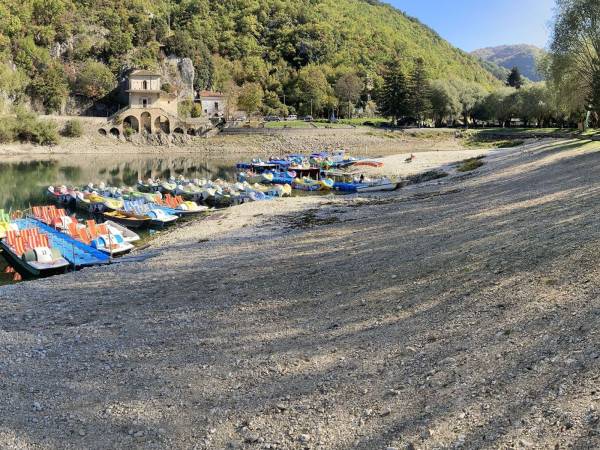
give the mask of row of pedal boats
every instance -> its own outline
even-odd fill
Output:
[[[387,177],[375,178],[366,178],[358,171],[346,171],[335,169],[324,171],[318,168],[309,168],[283,171],[273,170],[261,170],[258,166],[238,173],[238,181],[234,183],[225,183],[227,186],[217,185],[213,182],[198,179],[190,180],[172,178],[165,181],[158,179],[149,179],[145,182],[139,181],[137,187],[139,192],[178,195],[198,203],[213,205],[218,207],[231,206],[249,200],[255,201],[290,195],[292,190],[307,191],[329,191],[333,190],[348,193],[356,193],[395,190],[400,183]],[[215,196],[215,186],[219,190]]]
[[[64,210],[51,205],[32,208],[25,217],[12,217],[4,211],[0,209],[0,248],[9,265],[24,279],[44,277],[92,266],[96,266],[110,263],[112,258],[126,254],[134,248],[134,242],[140,240],[140,236],[118,223],[111,221],[97,223],[93,220],[79,222],[76,217],[68,215]]]
[[[366,167],[383,167],[383,162],[370,159],[358,159],[347,156],[343,150],[339,150],[332,153],[320,152],[309,155],[292,154],[287,156],[271,158],[267,160],[255,159],[249,162],[238,163],[236,167],[241,170],[238,176],[238,180],[252,183],[275,184],[288,184],[294,189],[309,191],[328,190],[334,190],[346,193],[357,193],[393,190],[399,187],[398,182],[387,177],[365,177],[362,171]]]
[[[284,171],[277,171],[269,170],[261,172],[256,167],[247,171],[243,171],[238,174],[238,180],[252,183],[275,184],[289,184],[294,189],[309,191],[333,190],[346,193],[358,193],[395,190],[400,186],[398,182],[387,177],[373,178],[364,177],[359,171],[350,172],[346,171],[332,169],[324,171],[320,169],[303,169],[303,172],[310,172],[308,174],[299,178],[296,170]]]

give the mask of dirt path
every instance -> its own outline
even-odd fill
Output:
[[[485,166],[475,172],[389,194],[366,197],[312,197],[244,205],[160,236],[154,245],[161,255],[144,263],[118,265],[0,289],[0,448],[314,449],[459,448],[597,448],[600,444],[600,391],[597,386],[600,365],[598,253],[600,249],[599,146],[577,142],[545,143],[536,147],[488,155]]]

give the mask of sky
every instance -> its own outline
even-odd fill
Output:
[[[510,44],[532,44],[543,48],[548,44],[550,24],[553,14],[555,0],[505,0],[501,1],[479,0],[385,0],[390,4],[423,22],[457,47],[469,52],[479,48]]]

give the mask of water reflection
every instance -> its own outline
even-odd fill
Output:
[[[215,159],[191,155],[173,157],[157,156],[125,156],[97,155],[89,156],[74,155],[40,159],[18,160],[0,163],[0,207],[8,211],[25,209],[35,205],[43,205],[48,203],[44,190],[50,185],[59,185],[84,186],[91,182],[97,184],[101,182],[115,186],[134,186],[139,178],[159,177],[164,178],[181,175],[187,178],[205,178],[214,179],[219,178],[231,180],[235,177],[235,160]],[[13,274],[4,273],[6,266],[4,259],[0,256],[0,286],[12,281]]]
[[[91,182],[96,184],[102,182],[113,186],[135,185],[138,179],[153,177],[167,178],[181,175],[187,178],[233,179],[235,175],[234,160],[209,160],[204,157],[194,156],[164,157],[142,156],[120,157],[95,155],[97,156],[77,156],[25,161],[7,162],[0,163],[0,208],[7,210],[25,209],[32,205],[46,204],[45,189],[49,184],[83,186]]]

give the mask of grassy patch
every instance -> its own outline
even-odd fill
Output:
[[[457,170],[460,172],[467,172],[475,170],[480,167],[484,165],[483,159],[483,155],[475,158],[471,158],[461,162],[458,167]]]
[[[414,184],[426,182],[446,177],[448,173],[442,171],[432,170],[426,172],[410,176],[407,178],[408,184]]]
[[[294,120],[296,121],[291,121],[269,122],[265,122],[264,127],[270,129],[293,128],[313,128],[309,122],[305,122],[300,120]]]
[[[468,134],[463,139],[463,146],[470,148],[511,148],[520,146],[524,144],[524,139],[514,139],[510,138],[504,139],[496,139],[479,134]]]
[[[330,225],[341,221],[336,217],[317,217],[318,210],[312,209],[307,211],[299,216],[294,216],[290,218],[290,226],[293,228],[297,228],[301,229],[310,228],[316,226]]]

